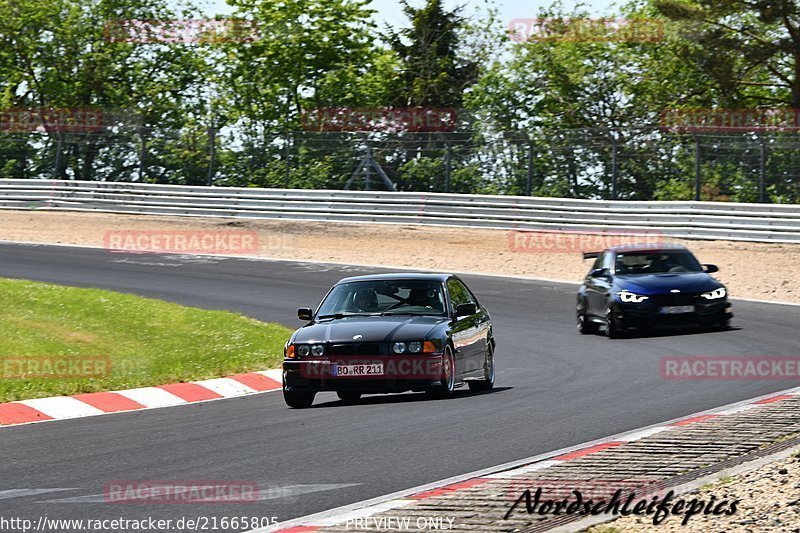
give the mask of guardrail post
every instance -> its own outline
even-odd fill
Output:
[[[290,131],[287,131],[285,135],[284,155],[285,165],[284,188],[288,189],[289,188],[291,164],[291,153],[290,151],[292,139],[292,135]]]
[[[439,135],[444,143],[446,147],[445,164],[445,192],[450,194],[451,184],[452,158],[452,149],[450,144],[444,134],[440,132]]]
[[[695,144],[695,201],[699,201],[701,193],[701,157],[700,142],[698,137],[695,133],[693,136]]]
[[[526,188],[526,196],[531,196],[532,192],[533,171],[534,171],[535,150],[534,143],[527,131],[521,131],[527,146],[527,165]]]
[[[612,199],[616,201],[618,194],[618,142],[615,134],[612,130],[611,134],[612,154]]]
[[[141,126],[137,128],[140,139],[140,152],[139,156],[138,179],[139,182],[144,182],[145,159],[146,157],[146,127]]]
[[[365,178],[364,189],[365,191],[369,191],[370,189],[371,172],[370,169],[373,156],[372,155],[372,151],[371,146],[367,145],[367,163],[364,167],[364,180]]]
[[[528,163],[527,167],[526,190],[526,196],[531,196],[532,192],[532,186],[534,167],[534,161],[535,157],[534,150],[534,144],[532,140],[528,139]]]
[[[212,125],[208,129],[209,153],[210,158],[209,162],[207,182],[207,186],[212,186],[213,184],[214,173],[215,153],[215,146],[216,130]]]
[[[56,134],[57,138],[55,158],[54,165],[54,178],[58,179],[61,174],[62,149],[63,137],[61,131],[57,131]]]
[[[447,193],[451,193],[451,185],[452,163],[452,147],[448,142],[447,146],[446,161],[446,179],[445,188]]]
[[[760,157],[759,180],[759,203],[765,203],[765,185],[766,163],[766,149],[765,140],[759,136],[760,146]]]

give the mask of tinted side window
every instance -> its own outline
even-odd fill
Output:
[[[468,290],[464,284],[455,278],[450,278],[447,282],[447,286],[450,297],[453,312],[455,312],[456,307],[461,304],[468,303],[475,303]]]

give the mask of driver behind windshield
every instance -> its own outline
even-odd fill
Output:
[[[372,314],[383,313],[429,315],[444,315],[444,293],[436,282],[421,282],[414,280],[405,281],[400,280],[392,283],[356,282],[344,283],[336,286],[322,303],[318,313],[318,317],[330,317],[339,314]]]
[[[660,252],[656,253],[649,252],[645,253],[618,254],[616,260],[616,272],[619,274],[642,274],[665,273],[692,272],[702,272],[702,267],[691,254],[678,252]]]
[[[356,312],[376,312],[378,309],[378,305],[377,294],[371,288],[366,290],[361,290],[356,292],[354,298],[354,302],[353,302]]]
[[[439,291],[431,287],[423,287],[419,288],[412,288],[406,301],[405,304],[409,306],[415,306],[424,307],[441,312],[443,309],[441,294]]]

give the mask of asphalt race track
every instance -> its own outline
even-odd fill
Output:
[[[429,401],[419,394],[367,397],[360,405],[344,406],[332,392],[318,395],[313,409],[289,411],[278,392],[201,404],[0,429],[0,501],[3,516],[29,518],[179,518],[183,516],[277,516],[281,521],[614,434],[797,385],[791,381],[666,381],[659,375],[659,359],[671,355],[733,356],[738,355],[796,356],[800,307],[735,301],[734,331],[609,340],[599,336],[579,336],[574,327],[574,287],[569,285],[466,275],[464,279],[492,314],[497,342],[497,390],[481,395],[462,390],[453,400]],[[297,327],[296,308],[316,305],[332,283],[344,276],[377,271],[369,268],[240,259],[110,253],[103,250],[37,245],[0,244],[0,276],[118,290],[210,309],[225,309]],[[265,494],[259,503],[232,505],[124,505],[103,503],[103,486],[112,480],[186,480],[190,479],[255,481]]]

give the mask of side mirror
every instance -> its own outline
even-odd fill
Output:
[[[704,264],[703,266],[706,273],[714,273],[719,271],[719,269],[716,265],[710,264]]]
[[[313,310],[309,308],[299,308],[297,313],[298,319],[308,321],[312,320],[313,316]]]
[[[472,315],[477,313],[477,305],[474,303],[465,303],[457,306],[456,311],[456,317],[467,316]]]
[[[608,278],[609,276],[609,270],[606,268],[598,268],[600,269],[595,269],[590,272],[590,277],[595,278]]]

